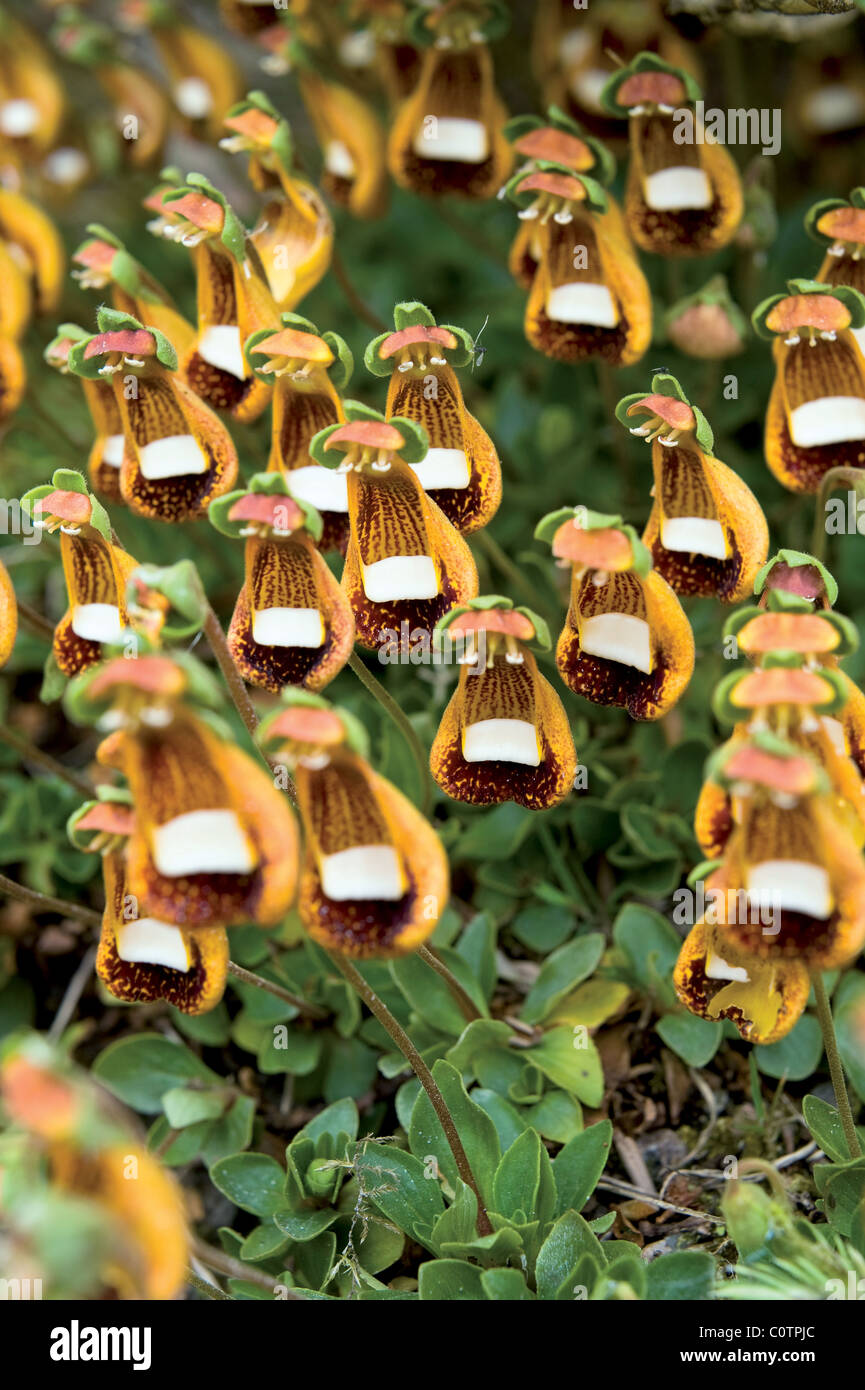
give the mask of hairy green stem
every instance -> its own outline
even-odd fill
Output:
[[[328,1011],[317,1005],[309,1003],[302,998],[279,985],[238,965],[232,961],[228,961],[228,974],[244,983],[267,992],[297,1008],[299,1012],[309,1018],[322,1019],[329,1017]]]
[[[428,758],[417,734],[406,715],[383,685],[369,670],[354,651],[349,658],[349,666],[361,682],[377,701],[400,730],[410,748],[416,764],[420,781],[420,790],[422,801],[421,808],[424,814],[428,816],[431,805],[432,792]]]
[[[445,963],[431,950],[423,945],[418,948],[417,955],[443,979],[466,1020],[471,1022],[483,1017],[471,997]]]
[[[865,485],[865,470],[846,466],[838,466],[829,469],[822,479],[815,503],[815,514],[811,548],[811,553],[820,561],[824,560],[827,546],[828,534],[826,527],[826,505],[831,494],[840,486],[847,482],[855,491]]]
[[[80,794],[89,799],[95,797],[95,789],[89,781],[71,769],[62,764],[7,725],[0,724],[0,739],[18,752],[22,759],[34,763],[48,773],[64,781],[77,790]]]
[[[842,1126],[851,1158],[858,1158],[863,1156],[855,1126],[843,1072],[829,1000],[821,972],[813,973],[812,982],[816,998],[818,1016],[823,1036],[825,1051]]]

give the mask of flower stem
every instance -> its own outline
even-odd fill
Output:
[[[481,1235],[492,1234],[492,1227],[467,1156],[453,1119],[444,1098],[425,1061],[403,1028],[349,960],[329,951],[328,956],[336,968],[351,985],[396,1044],[411,1066],[427,1095],[441,1124],[454,1158],[460,1178],[476,1195],[478,1206],[477,1228]]]
[[[418,949],[417,953],[445,982],[459,1008],[468,1022],[474,1021],[483,1017],[471,997],[445,963],[430,949],[422,945]]]
[[[822,975],[819,971],[813,974],[812,982],[816,998],[818,1016],[823,1036],[824,1046],[840,1118],[851,1159],[863,1156],[854,1122],[840,1058],[830,1004]]]
[[[193,1271],[187,1270],[185,1274],[185,1280],[188,1285],[203,1294],[206,1298],[217,1301],[235,1301],[231,1296],[223,1292],[217,1287],[198,1277]]]
[[[252,1284],[288,1300],[305,1301],[305,1296],[302,1291],[282,1285],[260,1269],[250,1266],[195,1238],[193,1245],[192,1252],[199,1261],[209,1269]]]
[[[263,990],[296,1007],[300,1013],[310,1018],[323,1019],[329,1017],[328,1011],[317,1005],[309,1003],[277,984],[238,965],[232,961],[228,962],[228,973],[239,981]]]
[[[365,665],[354,651],[349,658],[349,666],[361,682],[381,706],[401,731],[412,752],[418,770],[422,803],[421,808],[425,816],[429,814],[431,803],[431,783],[427,756],[417,734],[404,712],[385,688]]]
[[[52,642],[54,635],[54,625],[45,617],[22,600],[16,594],[16,604],[19,618],[23,626],[28,627],[33,634]]]
[[[820,561],[824,561],[828,536],[826,528],[826,504],[831,494],[845,482],[857,490],[865,483],[865,470],[846,466],[838,466],[829,469],[822,479],[815,503],[815,517],[811,548],[812,554]]]
[[[245,683],[228,647],[222,627],[213,609],[208,604],[203,625],[204,632],[235,706],[251,738],[261,760],[273,771],[274,766],[260,748],[255,739],[259,720]],[[293,807],[297,808],[297,796],[295,784],[287,768],[280,766],[281,774],[285,781],[283,786]]]
[[[360,319],[367,323],[377,334],[388,331],[388,324],[377,315],[365,302],[354,286],[343,261],[336,248],[334,247],[331,264],[334,275],[349,305]]]
[[[33,763],[48,773],[66,782],[89,800],[95,796],[95,789],[89,781],[42,750],[7,725],[0,724],[0,739],[18,752],[22,759]]]
[[[0,893],[29,905],[39,912],[53,912],[65,917],[78,920],[97,928],[101,926],[102,914],[88,907],[45,895],[30,889],[0,874]]]

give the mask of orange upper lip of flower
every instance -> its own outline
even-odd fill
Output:
[[[386,423],[373,420],[358,420],[348,422],[332,433],[328,438],[325,446],[328,450],[341,444],[359,446],[363,448],[394,452],[403,447],[405,440],[397,428]]]
[[[89,524],[92,513],[92,507],[90,499],[87,494],[75,491],[56,490],[36,501],[33,509],[35,517],[44,522],[50,530],[56,525],[68,525],[78,527]]]
[[[121,657],[110,660],[94,678],[89,688],[90,695],[97,698],[113,690],[128,688],[151,694],[170,696],[180,695],[186,686],[186,675],[170,658],[157,655],[140,656],[134,662]]]
[[[749,672],[736,686],[730,699],[737,707],[754,708],[777,704],[814,705],[825,704],[834,697],[834,689],[826,680],[816,673],[802,668],[790,668],[776,667]]]
[[[865,209],[850,207],[831,209],[818,219],[816,226],[817,231],[842,243],[846,243],[858,246],[865,243]]]
[[[233,131],[251,146],[268,148],[277,129],[277,122],[273,117],[256,107],[252,106],[234,116],[226,117],[223,123],[227,129]]]
[[[172,199],[161,204],[160,211],[168,217],[176,219],[183,223],[187,223],[209,235],[219,235],[222,231],[226,212],[219,203],[198,192],[190,192],[177,199]]]
[[[594,166],[595,158],[589,146],[579,138],[553,127],[544,127],[529,131],[517,140],[514,147],[518,153],[530,158],[563,164],[578,171],[587,171]]]
[[[631,543],[626,534],[615,528],[587,529],[567,521],[555,532],[552,544],[553,557],[578,565],[605,571],[619,571],[629,569],[634,561]]]
[[[623,82],[617,91],[616,98],[618,105],[632,109],[653,106],[672,109],[685,101],[687,97],[685,85],[681,79],[674,74],[663,72],[641,72],[633,74]]]
[[[816,614],[798,613],[773,613],[767,612],[748,621],[737,633],[739,648],[747,653],[762,653],[777,650],[790,650],[805,653],[825,653],[833,651],[839,644],[840,634],[834,626]]]
[[[409,346],[434,343],[452,349],[459,345],[455,336],[444,328],[422,324],[417,324],[395,332],[387,337],[381,345],[378,351],[379,358],[384,360],[395,355]],[[430,359],[436,362],[440,359]]]
[[[13,1056],[3,1064],[0,1076],[4,1104],[11,1118],[46,1138],[57,1138],[71,1134],[76,1116],[80,1113],[79,1099],[71,1086],[22,1056]]]
[[[137,359],[154,355],[156,351],[156,339],[147,329],[127,330],[129,329],[95,334],[86,345],[84,353],[85,360],[99,356],[122,355],[128,360],[132,358]]]
[[[258,342],[252,350],[250,356],[268,355],[268,360],[257,370],[278,376],[295,373],[299,370],[307,372],[310,366],[329,367],[334,361],[334,354],[325,342],[315,335],[287,327]]]
[[[567,202],[578,202],[586,200],[586,191],[582,182],[574,177],[549,171],[537,171],[529,174],[518,183],[516,191],[520,194],[536,190]]]
[[[795,334],[799,328],[808,328],[822,334],[834,334],[849,327],[852,315],[846,305],[830,294],[816,294],[791,295],[778,302],[766,316],[766,325],[772,332]]]
[[[130,836],[135,829],[135,812],[131,806],[115,802],[99,802],[94,805],[81,817],[75,823],[75,830],[93,830],[109,836]]]
[[[627,413],[629,416],[640,413],[651,417],[646,423],[631,429],[631,433],[646,438],[647,442],[652,442],[657,437],[663,445],[676,443],[680,433],[694,430],[696,426],[696,418],[692,409],[687,403],[674,397],[651,394],[629,406]],[[662,433],[664,427],[668,427],[671,433],[665,438]]]
[[[271,495],[248,493],[237,501],[229,510],[228,519],[232,521],[242,520],[253,524],[250,528],[250,532],[260,527],[286,534],[303,526],[304,515],[297,503],[290,497],[283,495]]]
[[[778,757],[755,746],[745,746],[729,758],[724,767],[724,776],[731,780],[759,784],[767,789],[799,796],[814,791],[815,769],[811,759],[803,757]]]
[[[81,270],[72,272],[74,278],[86,289],[103,288],[111,278],[112,265],[118,249],[109,243],[98,239],[92,239],[85,242],[72,257],[73,264],[80,266]]]
[[[447,627],[448,634],[483,631],[514,638],[520,641],[530,641],[536,636],[534,625],[526,615],[514,610],[492,609],[482,610],[472,609],[458,615]]]
[[[277,716],[268,729],[268,739],[280,738],[294,744],[317,750],[339,746],[345,741],[345,730],[339,717],[330,710],[302,705],[288,708]]]

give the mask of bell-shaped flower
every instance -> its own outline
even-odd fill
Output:
[[[61,296],[66,255],[62,238],[53,221],[37,204],[19,192],[8,188],[0,188],[0,239],[22,263],[30,277],[36,311],[42,315],[55,311]],[[2,107],[0,107],[0,127],[2,127]]]
[[[6,567],[0,561],[0,667],[4,666],[11,655],[16,638],[18,625],[17,604],[13,585]]]
[[[746,346],[748,335],[748,321],[732,299],[724,275],[715,275],[700,290],[679,300],[666,311],[664,321],[666,336],[677,348],[688,356],[701,359],[719,360],[740,354]]]
[[[528,173],[518,172],[507,184],[507,194],[520,208],[519,216],[532,228],[529,259],[536,267],[526,308],[525,333],[530,344],[546,355],[563,361],[583,361],[595,356],[616,367],[633,364],[644,354],[651,340],[652,312],[650,289],[628,241],[618,237],[609,222],[607,195],[600,185],[586,175],[571,173],[565,166],[541,160]]]
[[[358,958],[385,958],[407,954],[430,936],[449,899],[449,874],[446,854],[432,826],[394,785],[374,771],[367,760],[366,735],[361,725],[344,711],[332,708],[320,697],[286,691],[286,707],[261,722],[260,741],[272,761],[288,765],[294,777],[305,837],[298,902],[300,918],[312,938],[327,949]]]
[[[423,426],[429,439],[427,454],[412,467],[420,482],[454,526],[466,535],[488,524],[500,504],[502,490],[500,462],[492,440],[467,408],[454,367],[464,366],[474,355],[474,342],[465,330],[449,325],[438,326],[431,312],[420,302],[402,302],[394,307],[395,332],[381,334],[368,344],[364,358],[367,368],[377,376],[389,376],[386,414],[414,420]]]
[[[787,294],[778,294],[760,303],[752,317],[757,334],[773,341],[775,377],[766,417],[764,449],[768,468],[790,491],[816,493],[828,469],[838,466],[865,468],[865,361],[852,333],[865,327],[865,296],[847,286],[828,287],[818,281],[790,280]]]
[[[95,439],[88,456],[87,471],[91,485],[95,491],[112,502],[122,505],[120,489],[120,473],[124,452],[123,422],[112,385],[103,378],[91,380],[81,377],[80,381],[95,434]],[[78,324],[60,324],[57,333],[45,350],[44,357],[46,363],[62,374],[69,374],[69,354],[74,345],[92,336]]]
[[[309,504],[291,498],[284,474],[271,472],[253,475],[246,490],[235,492],[217,500],[210,509],[210,522],[225,535],[245,539],[245,578],[229,628],[227,643],[242,676],[250,683],[278,694],[287,685],[301,685],[310,690],[323,690],[345,665],[354,646],[354,620],[349,602],[316,546],[321,536],[321,518]]]
[[[51,483],[31,489],[21,500],[36,526],[60,534],[60,547],[69,608],[55,628],[52,649],[58,668],[65,676],[74,676],[103,659],[103,647],[123,642],[127,627],[126,584],[137,562],[113,542],[109,517],[78,472],[57,469]]]
[[[594,703],[625,708],[634,720],[654,720],[666,714],[683,694],[694,672],[695,646],[690,624],[675,593],[652,565],[651,556],[634,531],[617,516],[604,516],[580,506],[550,513],[536,526],[535,537],[551,544],[554,556],[561,566],[571,566],[570,599],[566,622],[557,644],[556,661],[561,678],[570,689]]]
[[[509,23],[508,7],[500,0],[466,0],[458,6],[442,3],[414,9],[407,20],[406,37],[424,51],[416,88],[395,113],[388,138],[388,164],[394,180],[402,186],[431,197],[450,194],[482,200],[493,196],[509,174],[514,155],[502,129],[508,115],[496,91],[492,57],[486,44],[504,33]]]
[[[120,492],[133,512],[168,522],[190,521],[205,515],[210,501],[231,489],[237,475],[237,456],[231,437],[217,415],[176,376],[177,355],[164,335],[115,310],[101,309],[97,316],[99,332],[73,345],[68,356],[69,369],[88,381],[110,380],[122,422],[124,443],[120,475]]]
[[[130,254],[121,241],[105,228],[97,224],[89,224],[88,237],[72,255],[72,276],[85,289],[100,292],[109,291],[111,306],[126,315],[139,319],[163,333],[181,357],[189,351],[195,339],[196,329],[179,311],[168,292],[152,274]]]
[[[200,175],[190,173],[187,182],[160,192],[161,215],[148,225],[151,230],[190,249],[196,276],[198,327],[195,341],[181,358],[180,369],[184,382],[212,408],[224,410],[243,424],[254,421],[270,402],[271,388],[252,373],[243,355],[243,344],[251,334],[278,321],[278,313],[262,265],[243,226],[223,195]]]
[[[346,477],[323,467],[311,457],[309,449],[312,438],[319,430],[344,421],[340,392],[348,382],[353,369],[353,355],[342,337],[332,332],[319,333],[314,324],[299,315],[288,313],[281,315],[281,328],[260,330],[247,341],[244,351],[254,372],[274,385],[269,470],[284,474],[291,496],[316,508],[323,521],[320,549],[346,551],[349,532]]]
[[[24,397],[27,382],[25,361],[18,345],[13,339],[0,333],[0,425],[4,424],[13,417]]]
[[[251,922],[265,927],[279,923],[292,903],[297,879],[298,836],[290,806],[265,769],[232,742],[230,734],[195,712],[188,701],[194,697],[214,705],[220,701],[205,670],[188,658],[183,661],[147,652],[136,659],[114,658],[84,674],[67,688],[66,705],[72,718],[112,731],[98,748],[99,761],[122,772],[129,786],[136,820],[127,842],[125,861],[127,886],[140,919],[182,928],[217,928]]]
[[[409,632],[418,629],[430,633],[438,620],[454,606],[477,596],[478,574],[467,543],[424,489],[411,465],[420,463],[427,450],[427,433],[417,422],[399,417],[388,420],[376,411],[355,401],[344,402],[346,421],[318,432],[309,446],[313,459],[346,474],[351,532],[341,582],[354,612],[357,641],[369,649],[377,649],[407,622]]]
[[[694,1015],[711,1021],[726,1020],[732,1023],[744,1040],[756,1044],[769,1044],[778,1041],[789,1033],[805,1010],[810,990],[810,974],[799,960],[758,956],[743,950],[714,923],[702,920],[692,928],[683,944],[674,970],[673,981],[679,1001]]]
[[[833,286],[849,286],[865,296],[865,188],[857,187],[852,190],[849,199],[830,199],[819,202],[810,209],[804,220],[807,233],[824,248],[824,257],[816,276],[817,281]],[[861,350],[865,353],[865,328],[850,328]],[[0,204],[0,221],[2,221],[2,204]]]
[[[723,777],[730,787],[737,805],[737,822],[726,844],[721,865],[707,878],[706,891],[717,895],[717,921],[721,939],[764,959],[799,961],[810,970],[828,970],[844,965],[865,945],[865,865],[859,844],[836,809],[824,771],[794,744],[767,746],[765,737],[725,749],[723,765],[715,767],[714,778]],[[817,674],[779,670],[754,672],[744,680],[770,675]]]
[[[293,137],[288,123],[261,92],[252,92],[226,115],[223,125],[231,134],[220,142],[224,150],[249,154],[248,175],[252,185],[267,198],[257,222],[249,235],[263,265],[274,301],[281,310],[290,310],[310,292],[328,270],[333,250],[334,231],[332,217],[318,189],[295,169]]]
[[[768,557],[768,525],[756,497],[736,473],[713,455],[714,435],[700,408],[691,405],[676,378],[665,373],[653,376],[649,395],[637,393],[622,398],[616,410],[617,419],[632,433],[652,445],[653,505],[643,536],[657,570],[680,595],[714,597],[731,604],[751,593],[756,573]]]
[[[562,801],[572,789],[578,761],[567,716],[558,694],[540,672],[529,643],[548,651],[551,642],[545,622],[527,608],[514,609],[511,600],[497,596],[484,596],[451,611],[437,625],[435,635],[438,647],[455,652],[460,666],[458,687],[444,712],[431,749],[430,766],[435,781],[453,799],[478,804],[514,801],[531,809],[545,809]]]
[[[242,75],[227,46],[196,25],[186,22],[178,8],[167,0],[122,0],[119,17],[120,25],[131,32],[149,31],[162,66],[168,78],[170,94],[186,135],[212,141],[218,138],[223,116],[242,94]]]
[[[504,133],[521,162],[517,173],[522,176],[537,172],[542,165],[556,165],[575,174],[588,175],[604,188],[608,210],[596,214],[597,225],[625,244],[630,242],[621,208],[608,190],[615,176],[617,163],[608,149],[556,106],[551,106],[546,118],[532,115],[514,117],[505,124]],[[509,268],[517,283],[527,289],[531,287],[538,261],[536,253],[537,231],[532,218],[521,221],[509,255]]]
[[[702,99],[699,85],[689,73],[666,63],[654,53],[644,52],[610,78],[603,90],[603,104],[610,115],[629,118],[630,157],[624,207],[626,222],[634,241],[644,250],[669,257],[709,255],[732,241],[743,215],[743,193],[738,168],[722,144],[707,140],[701,117],[693,107]]]
[[[30,1032],[9,1041],[0,1064],[0,1099],[10,1130],[4,1152],[4,1188],[2,1200],[4,1231],[3,1273],[17,1278],[21,1269],[35,1268],[56,1297],[105,1301],[163,1301],[182,1297],[191,1244],[181,1187],[131,1130],[121,1111],[94,1082],[41,1036]],[[63,1221],[61,1239],[57,1239],[58,1212],[73,1218]]]
[[[0,40],[4,55],[2,78],[0,82],[0,141],[5,163],[17,168],[35,163],[37,158],[54,147],[60,135],[67,106],[66,85],[59,72],[54,58],[35,28],[13,16],[12,7],[6,6],[0,14]]]

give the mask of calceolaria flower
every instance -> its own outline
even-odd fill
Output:
[[[186,23],[176,6],[165,0],[121,0],[120,17],[121,26],[134,31],[144,29],[149,31],[168,79],[171,97],[188,135],[214,140],[218,137],[223,116],[243,92],[241,74],[226,46],[210,36],[199,26]]]
[[[85,399],[96,436],[88,457],[87,470],[92,488],[107,499],[122,505],[120,490],[120,471],[123,460],[124,448],[123,422],[111,384],[105,379],[88,380],[80,378]],[[69,372],[69,353],[75,344],[91,336],[88,331],[76,324],[59,324],[57,334],[44,351],[45,362],[63,375]]]
[[[225,535],[245,539],[245,580],[228,630],[228,645],[245,681],[278,694],[287,685],[302,685],[309,690],[321,690],[340,672],[354,648],[354,618],[347,598],[316,547],[321,535],[321,519],[309,504],[292,499],[284,474],[271,472],[253,475],[248,490],[235,492],[215,501],[210,510],[210,522]]]
[[[768,554],[768,526],[755,495],[732,469],[713,456],[714,438],[710,425],[699,408],[691,405],[676,378],[664,372],[653,376],[650,395],[637,393],[624,397],[616,408],[616,417],[631,433],[645,439],[652,449],[653,505],[643,536],[657,570],[680,595],[715,597],[726,603],[738,602],[752,591],[755,576]]]
[[[759,731],[743,743],[723,748],[709,775],[725,781],[733,793],[736,819],[719,864],[706,881],[706,894],[713,894],[721,940],[765,960],[797,961],[810,970],[830,970],[848,963],[865,944],[865,864],[861,852],[861,834],[857,840],[837,810],[825,772],[795,745]],[[742,684],[769,686],[776,703],[794,699],[807,682],[828,684],[826,672],[793,671],[778,667],[744,675]],[[777,689],[786,681],[788,692]]]
[[[66,676],[76,675],[103,659],[103,645],[122,643],[127,626],[126,583],[138,562],[113,542],[109,519],[103,507],[89,491],[81,474],[70,470],[57,470],[51,483],[31,489],[21,501],[36,526],[60,533],[60,544],[69,608],[54,630],[53,653],[59,670]]]
[[[653,568],[650,554],[631,527],[623,524],[619,516],[604,516],[579,506],[550,513],[540,521],[534,535],[551,544],[554,557],[561,565],[573,567],[567,620],[557,643],[556,662],[563,681],[572,691],[597,704],[624,707],[634,720],[654,720],[666,714],[686,690],[694,670],[695,648],[692,629],[678,599],[664,578]]]
[[[349,533],[347,484],[345,476],[319,465],[309,453],[311,440],[319,430],[344,420],[339,392],[347,384],[353,369],[353,357],[344,339],[330,331],[320,334],[314,324],[297,314],[282,314],[279,329],[262,329],[248,340],[244,349],[253,371],[274,384],[271,443],[268,470],[285,474],[289,492],[299,501],[313,506],[322,517],[321,549],[345,551]]]
[[[141,920],[179,928],[219,928],[246,922],[268,927],[281,921],[293,900],[297,876],[298,837],[295,821],[287,800],[267,771],[189,705],[190,698],[218,702],[205,671],[187,657],[185,661],[146,651],[133,660],[118,656],[85,673],[67,688],[66,705],[72,718],[111,731],[98,749],[99,761],[121,772],[128,782],[135,819],[124,848],[127,891]],[[163,936],[158,932],[140,948],[160,952]],[[160,957],[141,954],[140,963],[171,964]],[[181,944],[172,936],[177,953]]]
[[[743,214],[743,197],[739,173],[727,150],[705,129],[693,105],[702,99],[699,86],[689,74],[646,51],[608,80],[603,92],[603,103],[609,114],[629,118],[630,158],[624,208],[626,221],[632,237],[643,250],[666,256],[704,256],[720,249],[732,241]]]
[[[828,469],[838,466],[865,468],[865,362],[852,332],[865,327],[865,295],[843,284],[830,287],[818,281],[789,280],[788,293],[772,296],[757,307],[752,317],[758,335],[772,340],[776,373],[766,417],[764,449],[769,469],[787,489],[797,492],[816,493]]]
[[[543,809],[561,802],[572,789],[577,766],[577,757],[567,716],[558,694],[539,671],[529,643],[547,651],[551,643],[545,622],[528,609],[515,609],[510,599],[485,595],[451,611],[436,626],[435,637],[439,646],[456,646],[460,668],[458,686],[443,715],[431,749],[430,766],[435,781],[452,798],[478,805],[512,800],[532,809]]]
[[[328,949],[359,958],[388,958],[410,953],[428,938],[449,901],[449,875],[446,854],[433,828],[401,791],[374,771],[367,760],[365,731],[345,711],[332,708],[320,697],[286,692],[287,707],[261,722],[260,740],[272,761],[287,764],[294,776],[305,834],[298,903],[300,918],[313,940]]]
[[[485,199],[494,195],[510,171],[513,155],[502,128],[508,116],[495,89],[493,63],[486,43],[504,33],[509,21],[508,7],[499,0],[458,0],[457,4],[443,3],[415,8],[407,21],[407,37],[424,51],[416,88],[395,113],[388,141],[388,164],[396,183],[431,197],[452,193],[466,198]]]
[[[725,278],[719,275],[713,277],[702,289],[679,300],[666,311],[664,321],[666,336],[677,348],[688,356],[703,359],[717,360],[740,354],[745,349],[748,333],[748,321],[732,299]]]
[[[603,144],[586,133],[581,126],[557,107],[551,106],[545,118],[532,115],[514,117],[505,124],[504,132],[521,162],[518,174],[525,175],[534,172],[543,164],[557,165],[573,173],[588,175],[605,188],[607,211],[597,213],[597,222],[627,244],[629,239],[620,207],[607,189],[616,173],[615,159]],[[532,219],[525,219],[519,228],[509,254],[509,270],[523,288],[531,288],[537,263],[534,251],[535,231]]]
[[[331,215],[318,189],[294,169],[294,147],[290,127],[261,92],[252,92],[227,114],[223,124],[230,134],[219,143],[226,150],[249,154],[248,173],[252,185],[267,198],[257,222],[249,235],[263,265],[274,301],[281,310],[291,310],[319,281],[329,268],[333,247],[334,231]]]
[[[805,220],[805,231],[824,247],[824,258],[815,277],[818,281],[833,286],[850,286],[865,296],[865,186],[852,189],[849,199],[830,199],[819,202],[810,209]],[[865,330],[850,328],[851,332],[861,349],[865,350]],[[2,221],[2,203],[0,203],[0,221]]]
[[[165,335],[180,357],[190,351],[197,331],[179,311],[168,293],[155,277],[129,253],[121,241],[106,229],[96,223],[87,227],[88,237],[72,255],[72,276],[85,289],[101,292],[109,289],[111,306],[122,313],[137,318]]]
[[[98,332],[73,345],[68,356],[69,369],[88,381],[110,380],[122,422],[124,442],[120,476],[120,493],[133,512],[171,522],[192,520],[205,515],[210,502],[231,488],[237,476],[237,457],[233,442],[219,418],[176,376],[177,356],[172,346],[158,330],[146,328],[138,320],[111,309],[101,309],[97,316]]]
[[[0,1215],[4,1230],[0,1275],[18,1280],[24,1272],[42,1281],[55,1299],[114,1301],[169,1300],[182,1296],[190,1243],[182,1191],[173,1175],[167,1172],[135,1133],[117,1103],[37,1034],[28,1034],[9,1042],[0,1061],[0,1100],[11,1127],[3,1137]]]
[[[494,444],[475,417],[467,409],[454,368],[465,364],[474,357],[474,342],[465,330],[449,325],[438,326],[431,312],[420,302],[404,302],[394,306],[394,332],[381,334],[368,344],[364,360],[369,370],[378,376],[390,376],[385,414],[415,420],[425,428],[430,443],[424,458],[412,467],[421,483],[455,527],[465,535],[487,525],[498,508],[502,492],[500,464]]]
[[[251,334],[278,321],[278,313],[262,265],[248,235],[224,196],[200,175],[190,174],[186,183],[160,191],[160,215],[148,225],[151,231],[190,248],[196,275],[198,328],[196,339],[180,361],[181,375],[188,386],[212,408],[224,410],[243,424],[256,419],[270,402],[271,388],[250,371],[243,354],[243,344]]]
[[[380,413],[355,401],[344,403],[346,422],[321,430],[311,442],[310,452],[316,461],[346,473],[351,531],[341,582],[354,611],[357,640],[367,648],[377,649],[407,621],[409,631],[421,629],[429,633],[446,611],[477,596],[478,578],[473,558],[467,543],[424,489],[410,465],[420,463],[427,450],[427,433],[417,422],[399,417],[387,421]]]
[[[49,313],[55,310],[61,294],[65,260],[63,241],[54,223],[38,205],[18,192],[7,188],[0,188],[0,240],[15,253],[30,275],[34,294],[35,307],[39,313]],[[2,108],[0,108],[0,124],[2,124]]]
[[[12,652],[17,634],[18,619],[17,614],[17,604],[13,585],[6,567],[0,561],[0,667],[6,664]]]
[[[531,229],[528,258],[536,267],[526,308],[525,330],[528,341],[545,355],[564,361],[579,361],[598,356],[613,366],[631,365],[643,355],[651,341],[652,311],[650,289],[628,240],[620,238],[609,218],[607,195],[600,185],[586,175],[572,173],[563,165],[541,160],[530,171],[517,173],[507,184],[507,194],[521,209],[519,215]]]

